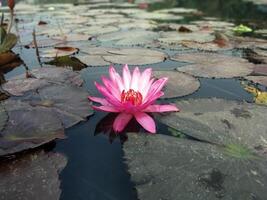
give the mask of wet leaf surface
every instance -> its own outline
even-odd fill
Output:
[[[212,77],[219,78],[225,78],[240,77],[245,76],[249,74],[253,71],[254,65],[246,60],[239,57],[235,57],[226,55],[219,54],[205,53],[189,53],[185,54],[177,54],[170,59],[181,62],[193,63],[191,64],[176,68],[178,71],[185,72],[195,76],[201,77],[212,78]]]
[[[194,200],[235,199],[264,199],[267,194],[265,186],[267,183],[266,158],[249,151],[246,148],[235,145],[224,147],[220,147],[204,143],[191,140],[177,138],[159,134],[153,135],[148,135],[128,133],[129,140],[123,146],[126,162],[128,166],[132,181],[135,183],[139,200],[167,199],[171,200],[182,199]]]
[[[133,48],[129,49],[121,49],[109,51],[107,52],[111,54],[107,56],[103,56],[104,60],[105,60],[112,63],[123,64],[128,63],[126,64],[133,65],[143,65],[157,63],[164,61],[167,56],[165,53],[158,51],[146,49],[138,49]]]
[[[59,174],[64,167],[65,167],[67,163],[67,159],[63,155],[56,153],[46,153],[43,151],[36,151],[36,152],[19,156],[17,159],[5,161],[6,162],[1,161],[0,166],[0,187],[1,199],[10,200],[16,199],[27,200],[33,199],[48,200],[46,199],[56,200],[60,199],[61,190],[60,185]]]
[[[8,115],[8,121],[5,127],[1,133],[0,140],[0,156],[2,156],[15,153],[40,146],[53,140],[59,138],[65,138],[64,132],[64,128],[60,119],[54,111],[42,108],[34,108],[25,103],[17,101],[11,100],[7,100],[2,104],[5,108]]]
[[[198,139],[222,145],[235,144],[243,145],[252,150],[258,146],[265,146],[267,139],[267,132],[266,128],[267,118],[267,107],[249,103],[243,103],[235,101],[231,101],[220,99],[212,99],[193,99],[181,101],[177,101],[176,105],[180,108],[181,112],[159,117],[159,120],[165,124],[175,129]]]
[[[156,78],[167,77],[168,77],[168,81],[166,87],[162,90],[164,91],[164,95],[163,98],[171,98],[185,96],[194,93],[200,86],[200,82],[195,78],[190,75],[184,73],[172,71],[154,71],[153,74]]]
[[[78,49],[73,47],[63,46],[59,46],[61,47],[55,47],[52,49],[46,49],[41,51],[41,57],[50,58],[60,57],[72,55],[78,52]]]

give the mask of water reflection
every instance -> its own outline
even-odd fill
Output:
[[[94,134],[96,136],[100,134],[103,134],[107,136],[109,140],[110,143],[112,143],[117,139],[123,144],[128,138],[126,134],[128,132],[140,132],[141,127],[139,125],[136,121],[137,120],[132,119],[129,123],[125,129],[122,133],[116,133],[113,129],[113,123],[118,114],[114,113],[110,113],[104,117],[97,123],[96,128]]]

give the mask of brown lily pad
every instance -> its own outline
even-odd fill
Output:
[[[262,75],[263,76],[267,76],[267,64],[259,64],[255,65],[255,66],[252,74],[254,75],[258,75],[258,76]]]
[[[3,104],[9,117],[8,121],[4,129],[1,133],[0,140],[0,156],[16,153],[21,151],[34,148],[42,145],[58,138],[62,139],[65,138],[64,131],[61,120],[54,111],[38,107],[34,108],[25,103],[17,101],[11,100],[6,100]]]
[[[8,53],[1,53],[0,56],[0,66],[2,66],[6,64],[10,63],[17,59],[18,57],[17,55],[11,52],[6,52]]]
[[[213,53],[188,53],[184,54],[178,54],[174,55],[171,59],[175,61],[193,63],[191,64],[176,68],[178,71],[185,72],[195,76],[200,77],[213,78],[211,77],[220,78],[226,78],[241,77],[245,76],[249,74],[253,71],[254,64],[250,63],[246,60],[242,58],[219,54]]]
[[[41,57],[50,58],[52,58],[59,57],[72,55],[78,52],[78,49],[73,47],[65,46],[61,46],[59,47],[55,47],[52,49],[46,49],[40,52],[41,53]]]
[[[200,87],[200,83],[197,79],[190,75],[184,73],[172,71],[154,71],[153,74],[156,78],[167,77],[168,77],[168,81],[166,86],[164,90],[164,94],[163,98],[171,98],[185,96],[191,94],[196,91]]]
[[[62,154],[56,153],[46,153],[43,151],[38,151],[30,154],[23,155],[14,160],[5,161],[0,164],[0,187],[1,199],[10,200],[18,199],[25,200],[37,199],[42,200],[56,200],[60,199],[61,190],[60,185],[59,174],[64,167],[65,167],[67,163],[67,159]]]

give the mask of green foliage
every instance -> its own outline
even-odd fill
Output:
[[[249,33],[253,31],[251,28],[242,24],[240,24],[240,25],[233,28],[233,31],[237,34]]]
[[[0,27],[0,54],[5,53],[9,51],[16,45],[17,41],[17,36],[11,33],[9,33],[7,34],[4,28]]]
[[[233,157],[240,159],[252,159],[257,158],[257,156],[247,148],[241,145],[237,144],[230,144],[226,145],[224,149],[226,154]]]

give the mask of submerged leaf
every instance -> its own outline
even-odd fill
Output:
[[[75,71],[79,71],[87,66],[85,65],[79,61],[79,60],[74,57],[64,56],[61,57],[56,57],[54,60],[46,62],[45,64],[58,66],[63,67],[73,67],[71,68]]]
[[[8,118],[7,112],[6,112],[4,108],[0,103],[0,133],[1,133],[7,122]]]

